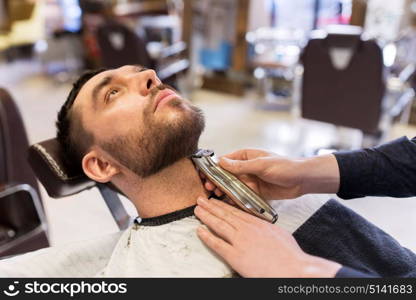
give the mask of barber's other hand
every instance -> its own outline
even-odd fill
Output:
[[[293,237],[279,226],[271,224],[218,200],[199,198],[195,213],[197,217],[211,229],[213,233],[202,226],[198,228],[197,234],[205,244],[220,256],[237,272],[244,277],[334,277],[341,267],[339,264],[304,253]]]
[[[234,174],[256,192],[266,200],[295,198],[308,193],[337,193],[339,185],[339,173],[337,161],[333,155],[318,156],[306,159],[291,159],[280,156],[274,153],[256,149],[243,149],[221,157],[219,162],[220,166]],[[210,191],[214,191],[217,196],[221,196],[222,192],[211,182],[208,179],[205,183],[205,188]]]

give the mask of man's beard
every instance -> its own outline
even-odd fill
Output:
[[[172,107],[170,109],[180,109],[184,110],[180,117],[168,122],[166,120],[156,119],[151,109],[151,105],[144,109],[142,118],[145,125],[144,132],[140,132],[137,128],[132,128],[130,132],[125,136],[116,137],[107,142],[100,143],[100,146],[110,154],[123,165],[139,176],[145,178],[156,174],[167,167],[184,158],[190,156],[197,151],[199,138],[205,126],[205,120],[202,111],[197,107],[190,104],[185,104],[181,100],[174,99],[165,105]],[[159,86],[158,89],[162,89],[166,86]],[[188,108],[180,107],[184,105],[188,105]]]

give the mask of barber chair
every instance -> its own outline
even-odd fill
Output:
[[[78,35],[79,34],[66,31],[56,31],[52,36],[45,40],[38,41],[34,47],[36,55],[41,64],[43,71],[44,72],[59,82],[66,82],[71,81],[76,78],[84,66],[83,58],[85,56],[81,39]]]
[[[375,41],[361,39],[361,31],[357,28],[346,26],[344,31],[330,32],[323,38],[314,38],[309,41],[301,56],[301,60],[304,69],[302,81],[301,100],[301,112],[303,118],[329,123],[340,126],[358,129],[365,134],[376,136],[381,134],[379,124],[382,113],[382,104],[385,88],[383,74],[383,60],[382,51]]]
[[[0,257],[10,256],[24,253],[44,248],[49,246],[47,231],[47,223],[39,197],[35,190],[29,184],[11,184],[0,187]]]
[[[187,71],[189,67],[189,61],[181,56],[186,48],[185,42],[179,42],[163,49],[156,59],[151,58],[146,47],[146,42],[133,31],[123,24],[110,21],[99,27],[97,33],[97,40],[100,50],[103,67],[110,68],[116,68],[125,65],[132,65],[137,64],[155,70],[162,82],[177,87],[176,81],[177,77]]]
[[[363,133],[363,146],[374,146],[382,141],[394,119],[398,116],[413,97],[414,91],[410,85],[414,72],[414,68],[409,67],[396,78],[386,78],[386,69],[383,56],[383,51],[375,41],[362,39],[360,27],[343,25],[331,28],[326,35],[310,39],[301,56],[301,62],[303,66],[303,73],[301,93],[301,114],[303,118],[329,123],[337,126],[358,129]],[[400,91],[393,93],[390,88],[392,80]],[[338,150],[344,148],[345,144],[331,145],[331,148]]]
[[[38,184],[35,176],[26,160],[27,150],[29,146],[27,137],[23,122],[17,107],[10,95],[6,90],[0,88],[0,257],[14,255],[43,248],[49,246],[46,220],[39,195]]]
[[[81,172],[71,168],[64,163],[61,146],[55,138],[32,145],[29,149],[29,162],[38,178],[45,188],[49,196],[53,198],[60,198],[79,193],[90,188],[97,187],[116,222],[120,230],[124,230],[131,224],[132,220],[130,216],[125,209],[118,195],[117,189],[113,186],[94,182]]]

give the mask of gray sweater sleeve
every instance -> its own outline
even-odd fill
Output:
[[[340,176],[340,187],[337,195],[341,198],[346,199],[357,198],[367,196],[380,196],[405,197],[416,196],[416,138],[410,139],[403,137],[388,143],[374,148],[361,150],[335,153],[336,158],[339,166]]]
[[[336,273],[335,278],[373,278],[376,276],[369,274],[350,268],[345,266],[341,266],[343,267]]]

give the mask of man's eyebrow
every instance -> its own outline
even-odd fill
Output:
[[[134,70],[134,71],[138,72],[142,72],[147,70],[149,69],[141,65],[132,65],[132,66]]]
[[[98,96],[103,88],[108,85],[113,81],[114,77],[112,76],[106,76],[95,86],[92,92],[93,105],[94,107],[95,108],[98,101]],[[147,70],[149,69],[140,65],[132,65],[133,68],[135,72],[142,72]]]
[[[94,107],[95,107],[98,100],[97,98],[102,89],[106,86],[110,84],[113,79],[113,76],[107,76],[101,80],[94,88],[92,92],[92,96],[93,102]]]

